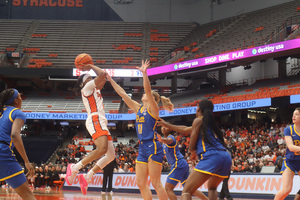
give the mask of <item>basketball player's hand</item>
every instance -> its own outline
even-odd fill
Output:
[[[106,77],[107,81],[111,81],[112,80],[111,76],[107,73],[106,72]]]
[[[83,71],[89,71],[92,67],[94,65],[90,64],[85,64],[87,65],[80,65],[78,68]]]
[[[197,160],[197,156],[196,151],[190,151],[190,160],[192,161],[196,161]]]
[[[157,140],[160,142],[162,142],[162,139],[160,134],[157,134]]]
[[[145,62],[143,59],[142,62],[142,66],[141,67],[137,67],[137,69],[139,69],[143,74],[147,72],[147,69],[150,65],[150,61],[146,59]]]
[[[28,177],[31,177],[35,175],[35,171],[31,163],[27,162],[25,164],[26,169],[27,167],[28,173],[25,175],[28,175]]]
[[[157,122],[157,126],[165,126],[166,124],[166,123],[163,119],[159,118],[159,120]]]

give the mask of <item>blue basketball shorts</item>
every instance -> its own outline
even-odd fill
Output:
[[[19,163],[15,160],[1,160],[0,165],[0,181],[4,181],[9,184],[13,189],[17,188],[26,182],[27,180],[25,176],[24,171],[21,167]]]
[[[201,159],[200,160],[199,162],[196,166],[194,170],[202,173],[209,174],[213,176],[217,176],[223,178],[227,178],[229,173],[230,172],[232,163],[230,154],[226,151],[220,150],[210,150],[197,156]]]
[[[283,173],[285,169],[288,169],[295,174],[296,172],[297,174],[300,169],[300,160],[295,160],[287,159],[285,158],[283,163],[282,165],[281,172],[279,173]]]
[[[185,182],[189,175],[189,167],[188,162],[183,159],[181,159],[175,163],[171,166],[171,170],[169,174],[168,175],[166,182],[171,184],[175,186],[179,183],[180,181],[183,186]]]
[[[152,159],[155,163],[162,164],[164,155],[162,146],[160,142],[156,140],[144,140],[140,142],[139,149],[139,153],[137,159],[137,163],[147,164],[150,159]]]

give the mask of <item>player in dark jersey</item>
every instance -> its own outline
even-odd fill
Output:
[[[22,105],[22,99],[20,93],[15,89],[6,89],[0,93],[0,181],[4,181],[9,184],[22,199],[27,200],[34,200],[36,199],[30,189],[25,176],[24,171],[20,165],[17,161],[14,154],[13,149],[15,147],[21,156],[29,173],[29,176],[33,176],[35,174],[35,170],[29,161],[24,147],[20,133],[23,125],[26,121],[26,117],[24,113],[20,110]]]
[[[143,84],[145,93],[142,98],[143,105],[133,100],[128,96],[123,88],[121,88],[108,74],[107,78],[111,83],[116,92],[121,96],[126,104],[135,112],[136,116],[136,131],[140,142],[139,149],[139,154],[137,158],[136,165],[136,170],[137,184],[141,192],[143,199],[148,200],[152,199],[152,194],[150,189],[147,183],[148,181],[148,177],[150,174],[150,180],[157,194],[159,199],[164,200],[168,199],[167,194],[161,182],[161,176],[163,156],[163,151],[161,143],[157,139],[157,134],[156,129],[159,116],[159,109],[158,104],[161,100],[165,109],[169,110],[173,110],[173,105],[168,98],[161,96],[157,93],[153,91],[151,91],[151,87],[149,79],[147,75],[147,69],[151,63],[147,60],[142,62],[142,66],[138,69],[143,73]]]
[[[218,199],[217,186],[222,182],[224,178],[228,177],[232,163],[230,154],[226,150],[224,142],[223,134],[219,129],[217,125],[213,116],[213,110],[214,106],[212,102],[208,100],[202,100],[199,104],[196,113],[196,117],[193,122],[192,127],[191,140],[190,138],[189,150],[191,154],[192,160],[197,155],[200,160],[196,167],[189,176],[186,182],[182,192],[182,200],[188,200],[192,199],[192,194],[203,184],[208,181],[207,188],[208,186],[208,199]]]
[[[164,138],[159,137],[159,141],[163,142],[164,144],[163,145],[164,153],[166,156],[168,162],[171,166],[171,170],[169,174],[168,175],[167,180],[165,186],[165,188],[168,194],[169,199],[172,200],[177,200],[177,198],[173,190],[174,190],[175,187],[180,181],[183,187],[189,174],[189,166],[183,155],[180,152],[177,142],[175,138],[171,133],[172,131],[166,127],[162,127],[161,130],[164,136]],[[201,191],[197,190],[196,191],[193,195],[197,196],[199,198],[204,200],[208,200],[208,199]]]

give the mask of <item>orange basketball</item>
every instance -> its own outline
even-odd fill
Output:
[[[84,53],[80,54],[75,58],[75,64],[76,68],[79,68],[79,70],[81,65],[92,64],[94,65],[92,57],[88,54]]]

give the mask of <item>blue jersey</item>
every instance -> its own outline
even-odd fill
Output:
[[[287,136],[291,136],[293,141],[293,144],[297,146],[300,146],[300,133],[297,132],[295,128],[295,125],[291,125],[293,126],[286,127],[284,130],[284,135]],[[286,158],[292,160],[300,160],[300,155],[296,155],[295,153],[297,152],[291,152],[288,147],[286,150]]]
[[[17,108],[11,106],[7,106],[3,108],[3,113],[1,117],[0,118],[0,144],[1,148],[0,149],[0,160],[13,159],[15,159],[12,150],[14,146],[12,142],[11,135],[12,125],[15,119],[19,118],[26,122],[26,117],[24,113]]]
[[[168,138],[170,138],[174,141],[171,144],[167,145],[168,144],[163,144],[164,153],[166,156],[168,163],[171,165],[175,164],[177,161],[184,158],[182,154],[181,154],[177,144],[177,142],[174,136],[173,135],[169,135]]]
[[[207,129],[206,137],[208,138],[211,144],[205,142],[204,138],[202,138],[202,134],[200,132],[199,135],[196,148],[197,155],[198,155],[211,150],[226,150],[226,149],[222,144],[220,140],[218,139],[216,134],[209,129]]]
[[[157,120],[159,120],[150,113],[148,108],[141,112],[144,106],[141,106],[136,115],[136,123],[135,123],[137,135],[138,135],[138,139],[141,141],[146,140],[150,140],[157,139],[157,130],[156,132],[157,124]]]

